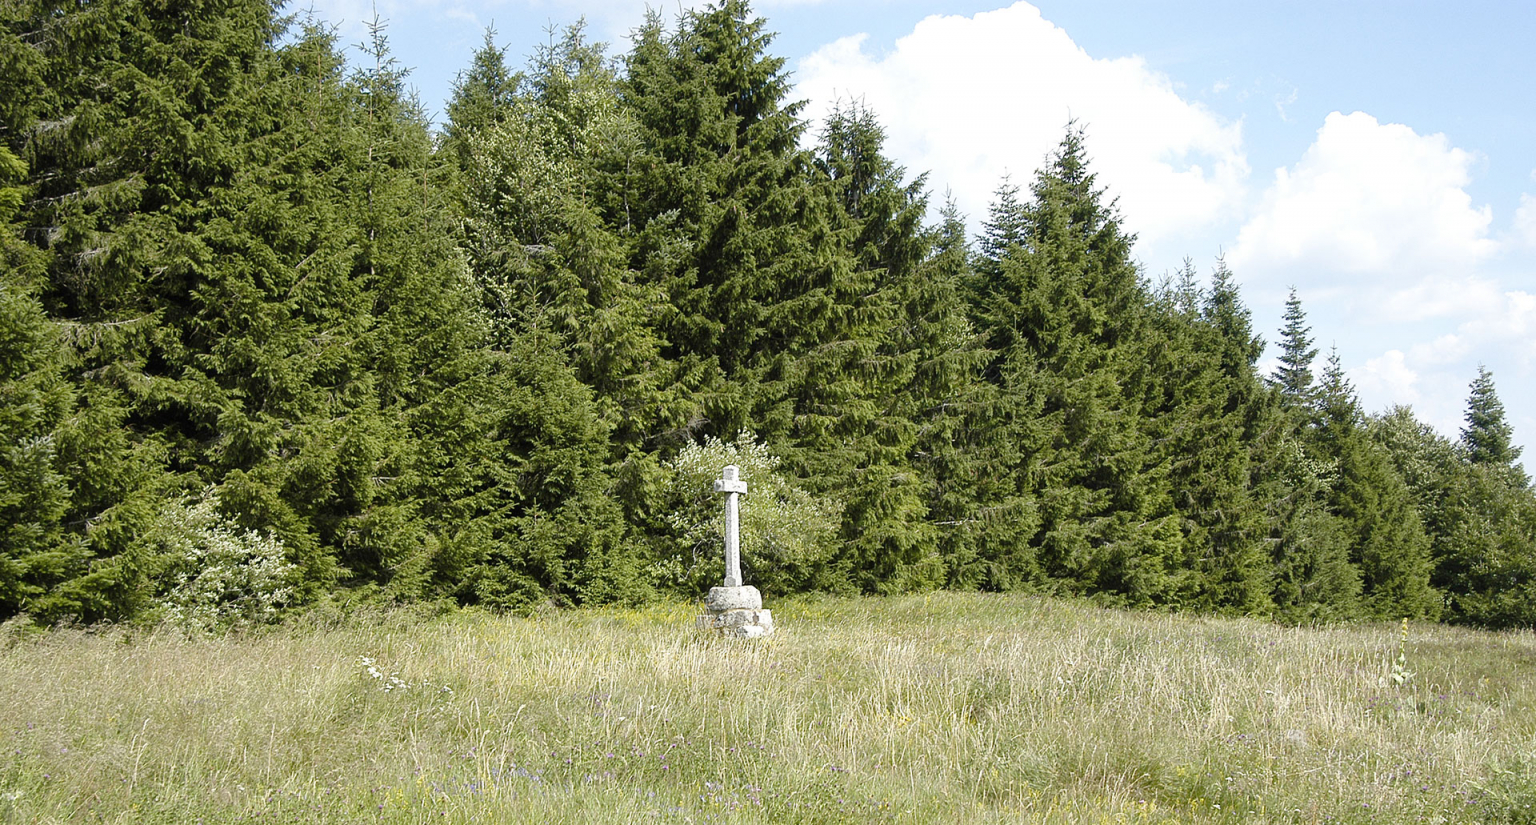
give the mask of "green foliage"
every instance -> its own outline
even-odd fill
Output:
[[[1522,450],[1512,444],[1513,430],[1506,420],[1503,406],[1498,398],[1490,372],[1480,364],[1478,377],[1471,384],[1465,417],[1467,424],[1461,435],[1461,443],[1472,463],[1501,465],[1514,469]]]
[[[1524,483],[1524,476],[1506,465],[1473,462],[1465,451],[1414,418],[1411,410],[1401,407],[1371,421],[1371,435],[1387,449],[1408,485],[1429,536],[1434,563],[1433,584],[1444,594],[1445,616],[1450,621],[1497,628],[1536,626],[1532,583],[1536,578],[1536,503]]]
[[[467,169],[475,156],[471,143],[481,132],[506,120],[512,115],[512,108],[523,77],[509,70],[504,49],[495,45],[495,27],[487,27],[483,45],[473,55],[470,68],[460,73],[454,81],[452,97],[446,107],[447,122],[443,132],[443,147],[454,159],[461,169]]]
[[[1262,614],[1271,606],[1261,493],[1253,485],[1259,437],[1269,423],[1255,366],[1263,344],[1253,334],[1248,310],[1242,305],[1235,277],[1219,259],[1207,290],[1199,287],[1191,263],[1156,293],[1146,332],[1153,379],[1143,416],[1153,444],[1152,453],[1167,486],[1168,503],[1181,540],[1170,549],[1168,563],[1177,579],[1168,601],[1200,609]]]
[[[24,201],[25,192],[23,188],[14,184],[26,179],[26,164],[11,151],[9,147],[0,144],[0,225],[8,224],[19,210]]]
[[[1278,391],[1284,404],[1289,408],[1308,407],[1314,402],[1314,379],[1311,366],[1318,353],[1312,346],[1311,330],[1305,321],[1305,314],[1295,288],[1291,288],[1284,315],[1285,326],[1281,330],[1280,353],[1279,362],[1273,374],[1268,380],[1269,384]]]
[[[887,319],[884,327],[855,323],[836,333],[846,339],[840,348],[857,360],[843,362],[840,372],[853,378],[841,403],[843,416],[836,429],[842,441],[840,461],[812,473],[847,474],[833,487],[845,502],[843,532],[859,586],[872,591],[898,592],[931,589],[943,583],[946,575],[936,542],[938,531],[930,524],[933,482],[922,474],[939,468],[922,464],[934,442],[922,438],[938,414],[932,400],[958,397],[974,383],[973,368],[979,364],[958,295],[960,273],[950,264],[926,265],[935,237],[921,228],[927,205],[923,177],[907,183],[904,170],[883,155],[884,132],[872,112],[858,104],[838,105],[825,120],[816,163],[840,208],[833,221],[846,234],[855,269],[868,279],[870,295],[864,306],[870,319]],[[817,451],[829,451],[829,445],[817,444]]]
[[[525,90],[508,101],[504,120],[479,132],[473,141],[465,191],[465,246],[497,346],[506,347],[525,330],[553,332],[577,376],[596,391],[604,418],[613,426],[614,451],[621,455],[639,447],[657,426],[671,426],[678,393],[675,368],[660,357],[660,343],[652,325],[665,308],[658,295],[639,286],[640,275],[629,267],[627,241],[604,215],[611,170],[631,168],[641,152],[633,118],[619,106],[615,77],[598,44],[588,43],[579,25],[539,54]]]
[[[1313,435],[1321,451],[1338,462],[1339,475],[1330,498],[1331,509],[1344,521],[1350,543],[1350,559],[1361,574],[1363,611],[1372,618],[1438,618],[1442,600],[1430,585],[1430,542],[1408,489],[1385,450],[1367,437],[1358,403],[1338,361],[1337,354],[1332,354],[1319,386],[1320,424]]]
[[[1144,416],[1155,385],[1147,345],[1149,301],[1129,252],[1134,238],[1121,230],[1115,209],[1088,170],[1083,132],[1073,125],[1031,188],[1033,201],[1019,206],[1006,188],[987,226],[1003,234],[982,244],[986,250],[1004,250],[1001,258],[983,260],[973,285],[975,320],[994,356],[984,375],[999,389],[1003,438],[1016,444],[1017,462],[1005,471],[1020,486],[1009,498],[1033,503],[1039,525],[1027,543],[1036,547],[1041,584],[1068,592],[1090,593],[1112,602],[1135,605],[1179,602],[1182,532]]]
[[[917,428],[912,465],[928,484],[927,507],[937,533],[937,548],[945,566],[944,586],[957,589],[1014,590],[1039,579],[1030,541],[1038,524],[1032,497],[1011,473],[1019,460],[1019,445],[1010,439],[1002,417],[1009,411],[997,386],[983,379],[982,371],[992,358],[971,323],[965,293],[975,275],[962,218],[951,201],[942,211],[942,222],[933,233],[933,251],[918,269],[902,329],[912,342],[917,356],[910,389],[903,394]]]
[[[30,608],[32,600],[57,581],[57,569],[69,561],[71,554],[61,521],[70,508],[71,497],[66,478],[61,472],[57,445],[58,431],[75,406],[71,387],[62,379],[57,332],[31,294],[8,272],[0,278],[0,612],[8,614]]]
[[[715,575],[712,480],[724,462],[742,465],[755,490],[745,510],[748,576],[769,591],[1053,590],[1120,605],[1268,615],[1290,622],[1435,616],[1496,627],[1532,624],[1536,504],[1489,374],[1479,371],[1459,447],[1400,413],[1366,418],[1335,357],[1315,376],[1312,334],[1295,291],[1287,299],[1278,370],[1265,380],[1255,370],[1263,345],[1224,262],[1202,286],[1190,264],[1154,289],[1142,276],[1113,200],[1090,168],[1085,132],[1074,123],[1026,191],[1003,179],[974,251],[952,204],[928,227],[926,182],[889,157],[876,112],[840,102],[821,124],[805,124],[768,25],[740,0],[682,12],[670,28],[652,13],[616,61],[577,24],[556,34],[516,72],[490,32],[457,82],[442,135],[434,135],[378,22],[351,61],[320,23],[291,24],[269,0],[181,6],[135,0],[80,4],[21,0],[0,6],[0,615],[95,622],[173,611],[190,625],[216,628],[312,600],[471,603],[501,609],[650,601],[659,590],[692,593]]]
[[[742,432],[732,443],[709,437],[701,444],[688,445],[663,466],[661,507],[670,530],[669,545],[658,562],[657,572],[672,586],[684,585],[686,594],[718,583],[723,573],[723,497],[713,492],[713,483],[726,465],[736,465],[749,490],[739,501],[741,554],[744,580],[775,596],[812,589],[839,588],[837,580],[829,577],[827,568],[834,556],[841,504],[811,494],[780,469],[781,461],[750,433]]]
[[[486,453],[477,467],[475,510],[490,538],[489,551],[466,568],[461,593],[489,606],[525,609],[552,599],[557,603],[635,603],[650,597],[649,584],[642,575],[647,558],[625,549],[622,512],[610,495],[611,482],[603,467],[608,445],[608,428],[596,414],[590,390],[575,379],[548,339],[528,335],[513,349],[496,357],[495,405],[485,426],[496,438],[485,443]]]
[[[1269,463],[1271,476],[1265,488],[1270,498],[1272,590],[1276,619],[1290,623],[1313,623],[1353,619],[1359,614],[1360,572],[1349,560],[1350,544],[1346,523],[1329,508],[1329,499],[1338,479],[1338,462],[1314,457],[1300,441],[1287,437]]]

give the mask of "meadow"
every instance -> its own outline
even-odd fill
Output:
[[[796,599],[771,604],[781,631],[757,643],[704,637],[693,628],[696,605],[562,612],[523,618],[474,612],[354,614],[343,621],[300,620],[273,632],[220,638],[188,638],[172,630],[60,629],[35,634],[12,621],[0,636],[0,822],[1373,822],[1533,822],[1536,818],[1536,640],[1530,632],[1489,633],[1420,624],[1287,628],[1261,621],[1116,611],[1045,597],[938,593],[883,599]]]

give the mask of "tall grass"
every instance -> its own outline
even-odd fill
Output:
[[[1536,639],[1530,634],[1487,634],[1427,625],[1289,629],[1254,621],[1118,612],[1038,597],[936,594],[890,599],[804,600],[772,604],[782,630],[768,641],[744,642],[703,637],[692,628],[696,607],[677,605],[634,611],[573,612],[526,619],[462,613],[432,620],[397,614],[335,628],[295,627],[259,637],[189,640],[174,633],[60,631],[9,642],[0,653],[0,822],[879,822],[1536,822]]]

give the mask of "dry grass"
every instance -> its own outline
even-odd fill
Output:
[[[704,638],[692,630],[693,607],[570,613],[526,620],[467,613],[429,621],[401,614],[333,629],[293,629],[253,638],[188,640],[171,633],[53,631],[0,649],[0,822],[416,822],[870,822],[1284,822],[1533,821],[1536,817],[1536,639],[1530,634],[1484,634],[1432,626],[1407,629],[1405,683],[1391,680],[1400,640],[1397,626],[1289,630],[1260,622],[1117,612],[1035,597],[935,594],[892,599],[812,600],[774,604],[781,634],[757,644]]]

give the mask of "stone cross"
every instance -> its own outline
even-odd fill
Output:
[[[723,469],[722,478],[714,481],[714,492],[726,494],[725,531],[725,575],[723,583],[724,587],[740,587],[742,583],[740,564],[738,495],[747,493],[747,484],[740,480],[738,466],[728,465]]]

